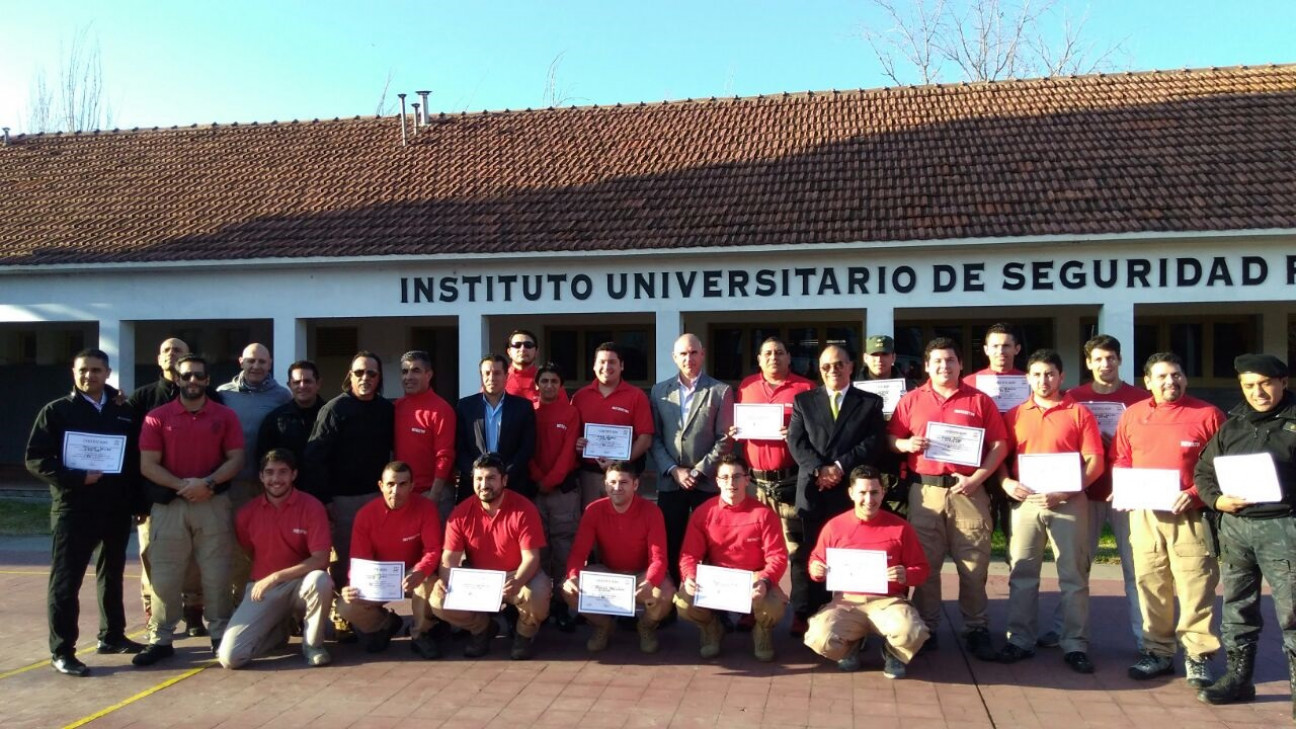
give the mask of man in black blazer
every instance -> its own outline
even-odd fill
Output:
[[[530,400],[505,393],[508,362],[502,355],[494,354],[485,356],[479,363],[483,391],[460,399],[456,407],[456,464],[460,476],[457,492],[457,501],[461,501],[473,494],[471,482],[472,464],[479,457],[489,452],[495,453],[505,462],[507,469],[507,487],[533,500],[537,491],[529,475],[529,464],[535,448],[535,423],[534,406]]]
[[[848,474],[858,465],[877,465],[886,443],[882,398],[852,386],[853,360],[848,350],[838,345],[828,345],[819,356],[819,367],[824,386],[796,395],[788,436],[789,448],[799,467],[796,504],[804,524],[805,545],[815,545],[823,525],[831,518],[852,508],[848,493]],[[810,581],[805,559],[810,549],[797,550],[803,556],[790,566],[792,586],[790,600],[797,627],[831,598],[824,584]]]

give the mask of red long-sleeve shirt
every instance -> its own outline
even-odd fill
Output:
[[[779,386],[771,386],[764,378],[763,374],[758,372],[741,381],[736,397],[736,402],[744,404],[780,404],[784,406],[784,426],[790,425],[795,395],[812,389],[816,386],[809,380],[791,372]],[[752,468],[764,471],[782,470],[796,467],[796,463],[791,454],[786,440],[747,440],[742,440],[744,457]]]
[[[454,467],[455,449],[456,415],[454,408],[432,390],[416,395],[407,395],[395,401],[395,417],[394,450],[396,459],[406,462],[411,468],[415,493],[421,493],[430,489],[434,480],[449,478]]]
[[[579,457],[575,450],[575,442],[581,435],[582,428],[579,411],[565,400],[560,399],[548,404],[539,403],[535,412],[536,446],[529,468],[531,478],[541,493],[547,493],[563,483],[567,476],[579,467]]]
[[[507,372],[505,389],[506,393],[530,400],[535,406],[539,408],[539,394],[536,382],[538,370],[538,366],[533,364],[519,370],[510,365]]]
[[[904,565],[906,581],[904,585],[892,580],[888,584],[888,596],[906,596],[908,588],[923,585],[930,573],[930,568],[914,528],[905,520],[885,511],[880,511],[867,521],[860,519],[852,509],[829,520],[822,529],[818,540],[809,557],[809,562],[827,563],[827,548],[837,548],[886,551],[888,566]]]
[[[667,551],[664,518],[658,506],[635,495],[625,513],[618,513],[608,497],[591,502],[582,516],[569,556],[567,567],[567,578],[575,578],[587,562],[592,549],[597,546],[601,563],[613,571],[631,574],[646,572],[646,580],[654,586],[659,586],[667,573]]]
[[[717,496],[699,506],[690,517],[681,550],[680,567],[682,579],[695,578],[698,564],[703,563],[715,566],[759,572],[758,577],[767,579],[773,584],[778,584],[787,568],[788,554],[778,516],[768,507],[752,498],[744,498],[738,505],[730,506]]]
[[[418,571],[429,576],[439,567],[443,541],[439,513],[434,503],[423,497],[412,497],[398,510],[391,510],[381,496],[368,503],[357,512],[353,527],[350,557],[377,561],[403,561],[407,571]]]
[[[1177,402],[1156,404],[1151,398],[1129,406],[1121,418],[1111,444],[1110,455],[1113,467],[1174,469],[1180,471],[1181,491],[1187,491],[1193,496],[1195,509],[1202,506],[1193,480],[1195,467],[1203,449],[1225,420],[1224,414],[1217,408],[1199,399],[1184,395]]]

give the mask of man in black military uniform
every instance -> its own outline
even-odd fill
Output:
[[[25,458],[28,471],[49,485],[51,493],[52,558],[48,592],[49,642],[54,670],[70,676],[86,676],[90,669],[75,656],[78,635],[79,593],[85,573],[97,547],[96,575],[100,621],[97,650],[100,654],[137,653],[144,647],[126,638],[123,599],[123,575],[133,513],[144,511],[139,479],[138,429],[130,408],[119,400],[117,391],[105,383],[111,372],[108,355],[94,348],[76,353],[73,365],[74,390],[67,396],[49,403],[39,412],[28,441]],[[120,463],[89,471],[79,457],[96,452],[117,456]]]
[[[1230,417],[1208,443],[1196,467],[1195,481],[1200,497],[1211,511],[1220,563],[1223,600],[1221,631],[1227,658],[1227,674],[1197,694],[1200,700],[1214,705],[1254,699],[1253,672],[1262,623],[1261,611],[1261,577],[1270,584],[1294,690],[1296,686],[1296,590],[1290,566],[1292,544],[1296,542],[1296,395],[1287,391],[1288,367],[1275,356],[1264,354],[1248,354],[1237,357],[1234,363],[1245,400],[1230,412]],[[1253,503],[1229,494],[1229,484],[1221,484],[1216,470],[1216,458],[1254,454],[1270,454],[1281,490],[1281,500]],[[1296,720],[1296,700],[1292,716]]]

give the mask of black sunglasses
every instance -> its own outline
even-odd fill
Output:
[[[518,342],[514,342],[510,344],[510,348],[530,349],[534,349],[537,345],[533,342],[527,341],[520,341]]]
[[[184,372],[182,373],[177,373],[179,378],[186,381],[195,380],[206,380],[208,377],[207,373],[203,372]]]

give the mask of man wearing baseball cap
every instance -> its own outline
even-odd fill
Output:
[[[1223,597],[1221,635],[1227,658],[1227,674],[1197,693],[1199,700],[1216,705],[1255,699],[1253,672],[1261,629],[1261,577],[1271,585],[1273,604],[1283,636],[1283,645],[1292,680],[1296,685],[1296,588],[1290,566],[1291,546],[1296,540],[1296,396],[1287,390],[1288,365],[1269,354],[1243,354],[1234,361],[1244,399],[1208,443],[1195,469],[1195,481],[1200,497],[1210,511],[1215,534],[1214,549],[1219,558]],[[1225,456],[1269,455],[1280,489],[1276,500],[1250,501],[1229,493],[1231,484],[1221,482],[1217,461]],[[1262,461],[1258,473],[1270,468],[1267,458]]]

